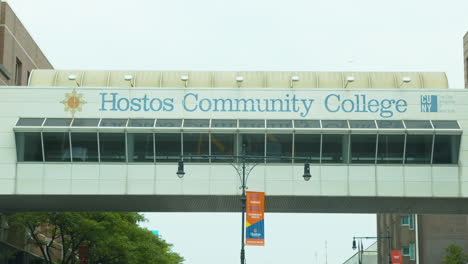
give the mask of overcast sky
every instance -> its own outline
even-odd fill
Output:
[[[238,0],[234,1],[212,0],[183,1],[131,0],[8,0],[11,6],[56,69],[207,70],[295,70],[318,71],[440,71],[448,73],[450,87],[463,88],[463,62],[462,37],[468,29],[468,1],[464,0],[398,0],[386,1],[364,0],[329,0],[325,1],[295,0],[282,1],[268,0]],[[266,214],[266,246],[262,248],[247,248],[248,264],[303,263],[316,263],[316,251],[320,263],[325,263],[325,240],[328,240],[328,263],[341,263],[352,254],[351,243],[353,235],[372,235],[376,233],[375,215],[271,214]],[[175,250],[183,255],[189,264],[239,264],[240,214],[180,214],[146,214],[150,220],[146,226],[159,230],[163,238],[175,245]]]

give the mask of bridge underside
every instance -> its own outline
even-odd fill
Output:
[[[126,211],[149,212],[240,212],[240,201],[239,196],[191,195],[68,195],[0,195],[0,211],[5,212],[34,211]],[[419,198],[397,197],[357,197],[317,196],[267,196],[265,201],[266,211],[273,213],[407,213],[430,214],[468,214],[468,198]]]

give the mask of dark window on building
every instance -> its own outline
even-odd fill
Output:
[[[460,129],[460,128],[457,121],[451,120],[436,120],[432,121],[433,124],[435,129]]]
[[[292,120],[267,120],[267,127],[270,128],[292,128]]]
[[[460,145],[461,136],[457,135],[435,135],[434,149],[433,154],[433,164],[458,164]]]
[[[239,136],[241,148],[239,153],[242,153],[242,146],[244,146],[244,151],[246,155],[253,156],[259,156],[258,161],[263,160],[263,158],[265,154],[265,134],[240,134]]]
[[[403,121],[399,120],[377,120],[377,122],[378,128],[383,129],[404,129]]]
[[[128,120],[126,119],[102,119],[99,125],[101,127],[125,127],[127,123]]]
[[[209,127],[210,123],[210,120],[208,119],[186,119],[185,118],[183,127]]]
[[[153,127],[155,122],[155,120],[153,119],[130,119],[128,123],[128,127]]]
[[[321,134],[296,134],[294,137],[294,146],[295,152],[294,157],[304,157],[308,158],[309,162],[314,163],[319,163],[320,161],[321,138]],[[304,162],[302,161],[294,161],[297,162]]]
[[[206,133],[183,133],[183,150],[184,160],[191,162],[209,162],[209,135]],[[189,156],[191,157],[184,157]]]
[[[98,152],[97,133],[86,133],[71,133],[72,145],[72,157],[74,162],[98,162]]]
[[[65,126],[67,127],[71,125],[72,119],[70,118],[47,118],[44,124],[44,126]]]
[[[321,158],[322,163],[344,163],[348,162],[348,145],[349,135],[345,134],[346,135],[336,134],[323,134],[322,139],[322,160]]]
[[[403,164],[403,156],[405,140],[405,135],[386,135],[382,134],[378,136],[378,144],[377,163],[382,164]]]
[[[407,129],[432,129],[432,126],[429,120],[405,120],[404,122]]]
[[[346,120],[322,120],[322,128],[348,128],[348,124]]]
[[[128,162],[154,162],[154,142],[152,133],[127,133],[127,148]]]
[[[44,118],[20,118],[17,123],[16,126],[42,126],[42,125],[44,122]]]
[[[375,163],[375,156],[376,151],[377,135],[366,134],[364,135],[357,135],[353,134],[351,137],[351,163],[366,163],[371,164]]]
[[[174,162],[180,160],[181,152],[181,133],[161,133],[159,134],[155,134],[156,154],[156,162]]]
[[[125,133],[99,133],[100,159],[101,162],[126,162],[125,138]]]
[[[287,157],[292,157],[292,153],[293,135],[291,134],[266,134],[267,144],[267,156],[283,157],[284,158],[267,159],[266,162],[277,163],[291,163],[292,161],[291,159],[287,159]]]
[[[242,128],[265,128],[265,120],[239,120],[239,127]]]
[[[219,157],[212,157],[211,162],[232,162],[233,160],[234,150],[236,134],[211,134],[211,155],[216,156],[221,156]]]
[[[376,127],[375,122],[372,120],[349,120],[350,128],[371,129],[375,129]]]
[[[75,118],[73,121],[72,126],[75,127],[97,127],[100,121],[100,119],[94,118]]]
[[[41,138],[41,132],[17,132],[15,136],[16,136],[16,142],[17,158],[18,162],[43,162],[43,158]]]
[[[18,86],[22,85],[22,62],[17,58],[16,57],[15,70],[15,85],[19,85]]]
[[[156,122],[156,127],[181,127],[182,123],[182,119],[157,119]]]
[[[70,162],[71,160],[70,149],[69,132],[43,132],[44,151],[45,161],[55,161]]]
[[[294,120],[294,127],[297,128],[320,128],[320,121],[318,120]]]
[[[431,161],[432,143],[433,139],[433,135],[407,135],[406,148],[405,159],[405,163],[410,164],[429,164]]]

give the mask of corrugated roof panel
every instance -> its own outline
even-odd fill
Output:
[[[397,73],[389,72],[288,72],[251,72],[247,71],[237,72],[182,71],[84,71],[62,70],[32,70],[29,86],[72,86],[91,87],[131,87],[131,83],[136,87],[185,87],[185,81],[181,80],[182,76],[188,76],[187,87],[191,87],[256,88],[290,88],[292,83],[294,88],[412,88],[448,88],[448,82],[445,73],[437,72],[433,73],[401,72]],[[76,81],[67,79],[70,74],[76,75]],[[125,80],[125,75],[132,75],[132,82]],[[355,78],[351,82],[346,81],[348,76]]]
[[[33,70],[31,73],[28,85],[31,86],[54,86],[54,82],[56,74],[59,71],[51,70]]]
[[[423,88],[436,89],[444,88],[448,87],[448,83],[447,78],[445,73],[432,73],[423,72],[421,75],[423,82]]]
[[[160,87],[161,85],[161,76],[162,76],[161,72],[153,71],[139,71],[138,73],[137,71],[137,76],[135,82],[135,86],[138,87]]]
[[[318,79],[318,87],[321,88],[340,88],[344,87],[343,83],[342,74],[341,72],[319,72],[317,73]]]
[[[108,83],[110,72],[108,71],[85,71],[82,78],[82,83],[81,85],[85,87],[108,87]]]

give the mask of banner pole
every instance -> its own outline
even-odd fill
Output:
[[[241,241],[241,251],[240,256],[241,260],[241,264],[245,264],[245,222],[246,202],[246,195],[245,191],[246,187],[245,170],[246,169],[245,162],[245,158],[243,158],[242,161],[242,180],[241,184],[242,192],[241,196],[242,210],[242,217],[241,234],[242,232]]]

